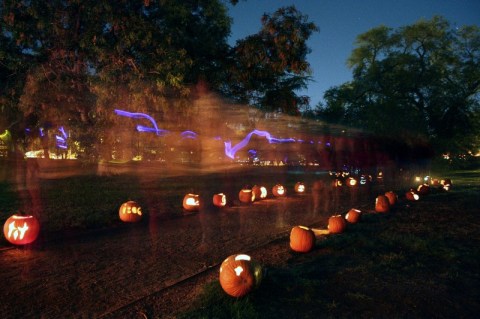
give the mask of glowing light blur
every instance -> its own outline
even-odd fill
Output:
[[[272,137],[270,133],[266,131],[254,130],[246,135],[244,139],[233,147],[232,146],[230,141],[224,142],[225,148],[225,153],[228,158],[234,159],[235,154],[241,149],[248,145],[252,136],[257,135],[266,138],[270,144],[275,143],[289,143],[297,141],[293,138],[283,139]]]
[[[141,119],[143,118],[148,120],[152,123],[153,127],[146,127],[141,125],[137,125],[137,131],[142,132],[153,132],[158,135],[165,134],[169,132],[167,130],[159,129],[156,122],[153,117],[147,114],[141,113],[136,113],[128,112],[123,110],[115,109],[114,111],[116,115],[137,119]]]

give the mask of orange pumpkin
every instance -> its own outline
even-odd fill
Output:
[[[239,254],[237,255],[231,255],[222,262],[220,269],[219,279],[222,289],[229,295],[233,297],[240,297],[244,296],[254,289],[259,284],[261,276],[261,272],[252,260],[250,256],[243,254]]]
[[[343,183],[341,179],[334,179],[332,183],[332,186],[335,187],[342,187],[343,185]]]
[[[127,201],[121,205],[119,211],[119,215],[120,219],[124,222],[137,222],[141,220],[142,218],[142,213],[141,208],[136,201]]]
[[[360,219],[361,215],[361,211],[353,208],[349,210],[345,216],[345,219],[349,222],[353,224],[358,222]]]
[[[213,195],[213,204],[218,207],[222,207],[226,206],[227,201],[226,199],[226,195],[222,193],[218,193]]]
[[[384,213],[389,212],[390,208],[390,206],[389,199],[384,195],[380,195],[378,196],[377,196],[375,204],[375,211],[379,213]]]
[[[312,250],[315,244],[315,237],[314,233],[310,228],[303,226],[296,226],[292,228],[290,235],[290,245],[291,249],[297,252],[308,252]]]
[[[301,182],[297,182],[294,187],[295,192],[298,193],[304,193],[306,189],[305,184]]]
[[[200,203],[199,196],[200,195],[188,193],[184,196],[183,203],[183,207],[186,211],[190,212],[194,212],[199,210]]]
[[[286,195],[286,190],[283,185],[277,184],[272,189],[272,194],[277,197],[282,197]]]
[[[452,182],[451,179],[445,178],[447,179],[442,179],[440,183],[440,184],[444,186],[448,186],[450,187],[452,186]]]
[[[239,200],[243,203],[250,203],[254,201],[255,199],[255,193],[250,189],[245,189],[247,188],[240,190],[239,195]]]
[[[398,197],[396,193],[392,191],[389,191],[385,193],[385,195],[388,199],[390,206],[392,207],[397,203]]]
[[[417,189],[417,193],[420,195],[426,195],[430,192],[430,188],[428,184],[422,184],[420,185],[419,185]]]
[[[328,228],[329,232],[335,234],[344,232],[346,228],[346,222],[342,215],[333,215],[335,216],[331,216],[328,221]]]
[[[26,215],[14,214],[7,219],[4,225],[4,235],[7,240],[11,243],[15,245],[24,245],[29,244],[36,240],[39,234],[40,230],[40,225],[36,217],[30,215]]]
[[[252,191],[253,192],[255,196],[255,200],[265,199],[266,198],[268,194],[267,190],[264,186],[260,186],[257,185],[253,186]]]
[[[346,181],[347,186],[352,187],[353,187],[357,186],[358,182],[357,181],[354,177],[348,177]]]
[[[405,196],[407,200],[411,201],[415,201],[419,200],[420,196],[413,191],[411,190],[407,192],[406,192]]]

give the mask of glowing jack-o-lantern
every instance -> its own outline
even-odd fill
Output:
[[[5,221],[4,228],[4,235],[7,240],[11,243],[15,245],[24,245],[29,244],[36,240],[39,234],[40,230],[40,225],[36,217],[29,215],[20,215],[14,214]]]
[[[345,216],[345,218],[348,222],[353,224],[357,223],[360,219],[361,215],[361,210],[355,209],[353,208],[349,210]]]
[[[233,297],[241,297],[246,295],[260,284],[262,277],[262,269],[261,265],[252,260],[249,255],[241,254],[231,255],[223,261],[220,267],[219,279],[222,289],[229,295]]]
[[[142,218],[142,213],[141,208],[136,201],[127,201],[121,205],[119,211],[119,215],[120,219],[124,222],[137,222],[141,220]]]
[[[346,226],[346,222],[342,215],[333,215],[335,216],[331,216],[328,221],[328,229],[330,233],[335,234],[341,233],[345,231]]]
[[[375,202],[375,211],[379,213],[385,213],[390,211],[390,206],[389,199],[384,195],[378,195]]]
[[[430,188],[428,184],[423,184],[419,185],[417,189],[417,193],[420,195],[425,195],[429,194],[430,190]]]
[[[385,195],[388,199],[390,206],[392,207],[397,203],[398,197],[396,193],[392,191],[389,191],[385,193]]]
[[[303,226],[296,226],[292,228],[290,235],[290,245],[291,249],[297,252],[304,252],[302,253],[308,252],[312,250],[315,244],[315,236],[314,232],[310,228]]]
[[[306,189],[305,184],[301,182],[297,182],[294,187],[295,192],[298,193],[304,193]]]
[[[343,183],[341,179],[334,179],[332,184],[334,188],[335,187],[342,187],[343,185]]]
[[[420,196],[417,194],[412,190],[407,192],[406,192],[405,196],[407,200],[411,201],[415,201],[419,200]]]
[[[186,211],[190,212],[194,212],[199,210],[200,203],[199,196],[200,195],[188,193],[190,194],[185,195],[183,201],[183,207]]]
[[[218,207],[222,207],[226,206],[227,201],[226,196],[226,195],[222,193],[218,193],[213,195],[213,204]]]
[[[267,197],[268,193],[268,192],[266,188],[267,187],[261,186],[256,185],[252,187],[252,192],[253,192],[255,196],[255,200],[265,199]]]
[[[352,187],[353,187],[357,186],[358,183],[356,179],[352,177],[348,177],[346,181],[347,186]]]
[[[277,197],[282,197],[286,195],[286,190],[283,185],[277,184],[272,189],[272,194]]]
[[[447,179],[449,178],[445,179],[442,179],[440,183],[443,187],[443,189],[447,191],[452,187],[452,183],[451,179]]]
[[[241,189],[239,193],[239,198],[240,202],[245,203],[250,203],[254,201],[255,199],[255,193],[250,189]]]

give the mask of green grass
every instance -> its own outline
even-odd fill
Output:
[[[207,284],[202,294],[189,310],[179,315],[179,318],[387,318],[476,318],[480,309],[480,224],[479,220],[480,194],[480,171],[450,173],[454,186],[450,192],[435,192],[414,203],[402,201],[397,209],[387,214],[375,214],[364,216],[360,223],[349,228],[346,233],[329,237],[317,244],[316,249],[307,255],[292,254],[284,266],[268,265],[269,271],[260,288],[247,296],[239,299],[232,298],[224,294],[217,280]]]

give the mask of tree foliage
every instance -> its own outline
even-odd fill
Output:
[[[449,22],[440,17],[435,17],[430,20],[422,20],[396,30],[383,26],[372,29],[357,37],[356,47],[347,61],[353,72],[353,81],[329,89],[325,95],[325,106],[320,108],[320,116],[331,121],[363,128],[382,135],[409,141],[430,141],[438,152],[455,152],[464,154],[469,151],[477,150],[480,145],[479,138],[480,42],[480,29],[476,26],[466,26],[459,28],[451,28]]]
[[[318,30],[314,23],[308,21],[308,17],[300,13],[294,6],[279,8],[273,15],[265,14],[262,18],[262,28],[258,33],[238,41],[232,51],[232,57],[230,61],[228,77],[225,81],[225,92],[230,96],[241,102],[255,105],[267,110],[279,110],[286,113],[297,114],[302,107],[308,105],[309,99],[303,96],[297,96],[296,91],[305,88],[311,73],[310,66],[306,59],[306,55],[311,52],[306,43],[312,33]]]

